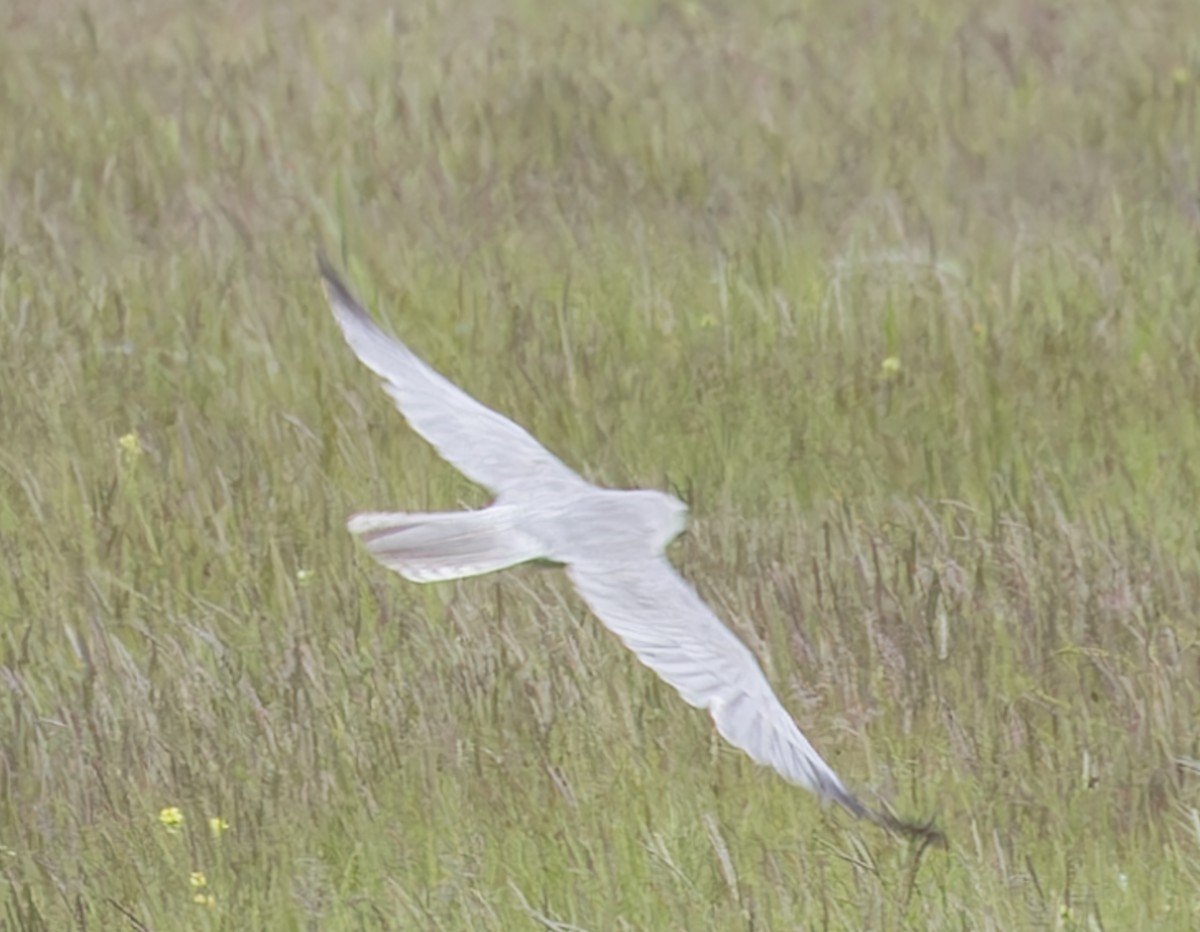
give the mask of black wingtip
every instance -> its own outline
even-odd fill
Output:
[[[356,315],[367,320],[371,319],[369,314],[345,284],[340,275],[322,249],[318,249],[315,254],[317,266],[331,300],[351,311]]]
[[[920,823],[901,819],[888,810],[873,808],[863,803],[839,784],[822,784],[819,791],[821,795],[836,802],[857,818],[864,819],[877,825],[894,834],[922,841],[927,845],[945,849],[947,845],[945,836],[932,822]]]
[[[323,250],[318,249],[315,254],[316,263],[320,274],[326,286],[330,291],[332,295],[347,303],[357,303],[354,299],[338,272]]]
[[[325,280],[338,280],[338,275],[332,263],[323,249],[319,247],[314,250],[314,258],[320,273]]]
[[[872,821],[894,834],[923,842],[925,846],[931,846],[943,849],[949,847],[945,834],[933,824],[932,820],[926,823],[913,822],[901,819],[887,812],[875,811],[871,813]]]

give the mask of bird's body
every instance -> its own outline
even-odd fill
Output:
[[[414,582],[429,582],[478,575],[538,559],[563,564],[572,583],[596,616],[689,704],[709,711],[721,735],[762,765],[861,816],[897,830],[937,839],[937,832],[867,808],[850,793],[801,732],[773,692],[752,652],[719,620],[665,557],[665,547],[687,527],[687,507],[678,499],[654,490],[614,490],[597,487],[579,477],[519,426],[471,398],[377,326],[323,258],[319,262],[334,316],[357,357],[385,381],[385,389],[412,426],[461,472],[497,494],[494,504],[476,511],[428,514],[366,513],[353,516],[348,525],[378,561]]]

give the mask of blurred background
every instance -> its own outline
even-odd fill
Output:
[[[325,3],[9,0],[0,16],[0,921],[2,929],[424,929],[1193,928],[1200,924],[1200,571],[1197,534],[1200,5],[1172,0],[904,2]],[[355,509],[442,510],[487,501],[411,432],[339,338],[314,274],[323,247],[385,324],[456,383],[529,429],[570,465],[601,485],[668,488],[690,501],[694,526],[670,556],[751,649],[813,743],[857,792],[946,831],[948,851],[925,850],[823,807],[734,751],[590,617],[561,574],[534,569],[432,587],[415,587],[373,565],[343,528]]]

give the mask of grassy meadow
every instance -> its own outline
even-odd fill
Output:
[[[0,16],[0,930],[202,930],[1195,929],[1200,910],[1200,3],[1004,0],[525,3],[11,0]],[[413,434],[341,340],[320,291],[312,253],[321,245],[390,328],[469,392],[517,420],[594,482],[670,489],[690,501],[694,525],[670,556],[750,647],[814,744],[862,798],[943,828],[948,848],[924,848],[827,808],[737,753],[590,617],[561,573],[534,567],[457,583],[417,587],[373,564],[344,529],[356,509],[451,510],[487,500]]]

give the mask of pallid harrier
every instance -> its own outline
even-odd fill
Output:
[[[909,823],[868,807],[856,799],[808,741],[774,693],[753,653],[720,621],[666,558],[664,548],[685,529],[687,508],[679,499],[654,490],[611,490],[592,485],[573,472],[518,425],[476,401],[379,328],[322,255],[317,258],[331,308],[348,344],[363,363],[385,381],[384,388],[411,426],[460,472],[497,495],[493,504],[480,510],[444,513],[360,513],[347,523],[377,561],[412,581],[421,583],[480,575],[537,559],[561,564],[591,611],[643,662],[693,706],[708,710],[720,734],[759,764],[862,817],[895,831],[938,841],[942,836],[932,826]]]

